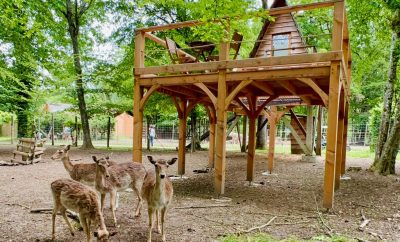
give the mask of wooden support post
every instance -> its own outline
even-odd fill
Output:
[[[340,186],[341,167],[342,163],[342,148],[343,140],[344,120],[344,107],[345,103],[344,90],[342,90],[340,96],[339,104],[338,121],[337,135],[336,154],[335,177],[335,190],[338,190]]]
[[[339,82],[340,66],[339,62],[333,62],[331,65],[331,71],[329,89],[329,96],[328,119],[327,141],[326,150],[325,170],[324,179],[324,189],[323,206],[328,209],[333,207],[334,189],[336,154],[337,131],[338,119],[338,110],[340,89],[339,88],[340,84]]]
[[[133,161],[142,163],[142,143],[143,121],[143,109],[139,106],[143,96],[143,89],[140,84],[140,75],[135,75],[134,78],[135,83],[134,88],[134,118],[133,151]],[[137,31],[135,37],[135,44],[134,65],[135,69],[144,67],[144,61],[145,41],[144,32],[140,31]]]
[[[216,141],[216,145],[215,176],[215,193],[218,195],[224,194],[225,182],[226,153],[226,128],[227,116],[225,108],[225,101],[227,97],[226,69],[220,69],[218,75],[218,92],[216,113],[217,113]],[[229,60],[229,42],[221,42],[219,60]]]
[[[241,150],[241,152],[246,152],[247,142],[247,121],[248,117],[247,116],[243,116],[243,127],[242,125],[243,133],[242,135],[243,139]]]
[[[276,119],[277,113],[277,109],[274,105],[274,107],[271,107],[271,113],[269,122],[270,128],[269,133],[269,137],[268,160],[268,170],[271,175],[273,169],[274,163],[275,142],[276,132],[276,124],[277,120]]]
[[[178,156],[178,174],[180,175],[184,175],[185,173],[185,167],[186,139],[186,131],[187,115],[184,115],[179,117],[179,137]],[[185,110],[186,108],[186,101],[185,103]]]
[[[323,116],[322,110],[322,106],[319,106],[318,109],[317,126],[317,132],[316,147],[315,151],[317,156],[321,156],[322,140],[322,114]]]
[[[339,103],[340,93],[340,62],[336,61],[332,61],[331,66],[329,86],[329,96],[328,119],[328,125],[325,163],[324,186],[323,206],[328,209],[333,208],[334,191],[335,183],[335,173],[337,144]],[[334,5],[334,17],[332,35],[332,51],[342,51],[343,37],[344,6],[344,2],[336,2]]]
[[[215,121],[211,122],[210,120],[209,129],[209,155],[208,164],[208,168],[214,168],[215,156],[215,135],[216,125]]]
[[[313,150],[313,141],[314,137],[313,126],[313,110],[312,106],[307,106],[307,111],[306,130],[306,146],[309,153],[306,153],[306,155],[310,155],[311,157]]]
[[[343,175],[345,174],[346,164],[346,159],[347,145],[347,141],[348,123],[348,118],[349,104],[346,100],[345,102],[345,106],[344,119],[343,135],[342,150],[341,169],[340,174]]]
[[[256,134],[256,122],[257,118],[253,116],[249,117],[249,139],[248,146],[247,165],[247,181],[252,182],[253,180],[255,165],[255,161],[254,163],[255,158]]]

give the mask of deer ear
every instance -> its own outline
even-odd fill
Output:
[[[167,162],[169,165],[173,165],[177,160],[177,158],[172,158],[171,160]]]
[[[92,156],[93,161],[97,163],[98,163],[97,157],[96,156]]]
[[[152,156],[147,156],[148,160],[153,164],[155,164],[156,163],[153,158]]]
[[[67,145],[65,148],[66,151],[70,150],[71,145]]]

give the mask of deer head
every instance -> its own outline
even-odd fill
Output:
[[[65,146],[61,149],[57,150],[51,157],[52,161],[53,160],[61,159],[67,155],[69,150],[70,150],[71,145],[67,145]]]
[[[110,176],[108,170],[109,165],[108,163],[108,159],[106,158],[102,158],[98,159],[96,156],[92,156],[93,161],[96,163],[96,168],[100,170],[99,171],[107,177],[109,177]]]
[[[171,160],[167,161],[163,159],[154,160],[152,156],[147,156],[148,159],[155,167],[156,174],[157,178],[163,179],[167,176],[167,172],[169,165],[173,165],[176,162],[177,158],[172,158]]]

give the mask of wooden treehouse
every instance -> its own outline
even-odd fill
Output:
[[[170,38],[161,39],[153,33],[181,28],[188,28],[202,24],[199,20],[136,29],[134,71],[135,84],[134,93],[134,120],[133,161],[142,162],[142,143],[143,111],[146,101],[155,91],[170,95],[177,109],[179,122],[178,173],[182,175],[185,171],[186,120],[191,109],[198,104],[204,105],[208,111],[210,121],[209,166],[215,168],[215,191],[217,195],[224,194],[226,161],[226,146],[227,112],[235,112],[242,115],[247,115],[249,119],[249,133],[247,167],[247,181],[253,181],[255,169],[255,150],[256,118],[262,114],[267,116],[270,127],[268,159],[266,171],[273,172],[276,125],[281,118],[290,124],[285,115],[289,111],[293,121],[300,127],[300,131],[292,131],[293,136],[302,131],[307,137],[303,149],[313,152],[309,141],[313,139],[309,123],[304,127],[299,122],[291,109],[299,105],[323,107],[327,109],[328,123],[324,183],[323,205],[327,208],[333,208],[334,191],[339,187],[341,173],[344,174],[345,167],[348,107],[350,93],[351,57],[349,49],[349,34],[344,0],[339,0],[292,6],[287,6],[286,1],[277,0],[268,13],[275,18],[274,22],[265,22],[255,43],[249,58],[236,59],[240,50],[240,44],[246,40],[237,32],[231,32],[231,41],[217,44],[197,42],[190,44],[193,51],[190,55],[186,49],[179,48]],[[293,13],[321,8],[333,8],[333,27],[331,35],[331,49],[320,54],[315,47],[306,44],[293,17]],[[153,41],[165,48],[169,53],[173,64],[162,66],[145,66],[146,53],[145,44],[146,39]],[[211,55],[215,47],[218,52],[218,56]],[[312,116],[312,108],[308,112]]]

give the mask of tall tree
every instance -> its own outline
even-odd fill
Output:
[[[85,92],[83,78],[83,73],[81,63],[80,44],[79,40],[81,24],[82,24],[82,19],[87,10],[90,8],[94,0],[90,0],[90,3],[83,0],[76,0],[73,2],[70,0],[66,0],[65,9],[61,11],[68,23],[68,32],[70,36],[73,49],[74,68],[76,77],[75,83],[76,87],[76,94],[78,99],[78,103],[82,126],[83,134],[83,140],[82,149],[89,149],[94,148],[92,143],[90,134],[89,117],[87,111],[85,99]]]
[[[389,68],[387,82],[385,88],[384,102],[381,120],[379,136],[375,152],[375,160],[370,169],[384,175],[395,173],[395,160],[398,152],[400,139],[400,100],[398,99],[393,111],[393,98],[395,94],[395,85],[398,80],[398,66],[400,58],[400,2],[397,0],[385,0],[386,5],[392,12],[391,20],[392,42],[390,53]]]

